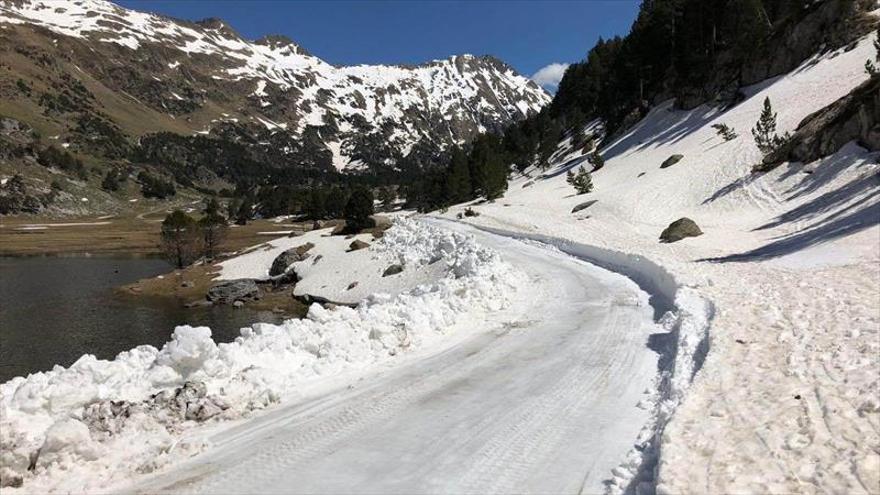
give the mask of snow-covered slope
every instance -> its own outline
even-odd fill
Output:
[[[368,154],[355,135],[377,133],[382,145],[392,147],[404,157],[420,141],[443,146],[468,140],[478,132],[494,129],[538,111],[551,98],[544,90],[493,57],[456,56],[415,66],[368,66],[336,67],[314,56],[285,37],[271,36],[255,41],[246,40],[221,20],[211,19],[194,23],[125,9],[103,0],[75,0],[64,2],[38,0],[0,1],[0,24],[38,26],[56,34],[74,38],[109,56],[105,63],[115,65],[115,56],[128,61],[134,70],[143,64],[146,82],[135,87],[126,81],[108,81],[102,67],[90,67],[86,61],[73,60],[82,68],[111,87],[115,86],[155,109],[179,116],[210,107],[209,102],[223,107],[224,113],[217,121],[241,120],[299,136],[310,126],[322,128],[320,139],[333,155],[333,165],[341,169]],[[214,97],[214,85],[231,94],[235,104],[230,107],[228,99]],[[150,76],[161,82],[174,81],[144,92],[143,84],[151,85]],[[120,47],[128,52],[115,51],[107,45]],[[210,123],[196,131],[210,130]]]
[[[481,215],[467,221],[559,244],[562,249],[576,251],[638,279],[670,298],[694,291],[709,300],[716,310],[709,335],[688,345],[699,364],[706,349],[709,354],[670,424],[665,421],[692,377],[667,369],[670,379],[683,381],[658,393],[656,438],[650,434],[615,473],[614,492],[657,480],[660,493],[830,492],[877,493],[880,488],[880,401],[880,316],[877,311],[880,294],[880,169],[877,156],[851,143],[832,155],[811,164],[788,163],[766,174],[751,174],[751,167],[761,160],[749,131],[758,119],[765,96],[778,114],[779,132],[791,131],[807,115],[828,105],[866,80],[863,64],[874,57],[873,37],[863,39],[853,48],[814,57],[789,74],[745,89],[746,99],[725,112],[705,106],[682,112],[663,104],[602,150],[606,166],[592,175],[596,191],[579,197],[565,181],[565,170],[583,163],[585,157],[562,150],[554,168],[514,180],[505,196],[492,204],[473,206]],[[670,244],[661,244],[657,237],[668,224],[681,217],[694,218],[705,234]],[[710,126],[721,122],[734,128],[739,137],[726,143]],[[660,165],[673,154],[684,155],[677,164],[661,170]],[[598,202],[574,214],[571,209],[589,199]],[[659,479],[653,472],[659,447]]]

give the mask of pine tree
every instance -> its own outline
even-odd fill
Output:
[[[557,120],[551,119],[545,126],[541,135],[538,152],[539,154],[539,160],[538,164],[541,169],[547,169],[549,166],[549,159],[557,149],[557,147],[562,136],[562,130],[561,126]]]
[[[397,198],[397,194],[392,187],[384,187],[379,190],[378,199],[382,206],[385,211],[391,211],[395,202]]]
[[[486,179],[484,183],[484,194],[487,200],[493,200],[502,196],[507,189],[508,170],[504,163],[500,154],[496,154],[491,156],[486,165]]]
[[[374,212],[374,200],[372,192],[368,189],[363,187],[359,187],[352,192],[344,209],[344,216],[346,223],[346,231],[353,232],[374,226],[374,222],[371,218]]]
[[[233,198],[227,203],[226,208],[226,216],[231,219],[235,218],[242,201],[241,199],[237,198]]]
[[[507,188],[507,178],[508,172],[503,151],[499,137],[493,134],[482,134],[475,139],[468,162],[473,189],[473,195],[482,195],[491,201],[501,196]]]
[[[326,217],[325,200],[325,196],[323,190],[316,188],[310,190],[304,209],[304,212],[307,218],[311,220],[322,220]]]
[[[221,215],[219,202],[215,198],[211,198],[207,204],[202,217],[198,222],[198,227],[201,233],[201,237],[204,256],[209,259],[213,259],[217,253],[217,249],[226,237],[227,229],[226,219]]]
[[[725,140],[723,141],[730,141],[734,139],[738,136],[734,129],[723,123],[719,123],[717,124],[713,124],[711,127],[717,131],[715,132]]]
[[[867,73],[873,77],[880,75],[880,70],[874,62],[869,59],[865,63],[865,69]],[[880,28],[878,28],[876,32],[874,44],[875,48],[875,61],[880,63]]]
[[[162,221],[160,234],[163,251],[167,259],[173,263],[179,268],[183,268],[192,262],[195,257],[198,234],[194,219],[180,210],[175,210]]]
[[[249,220],[253,217],[253,202],[250,197],[246,197],[242,202],[237,212],[236,211],[235,223],[239,225],[246,225]]]
[[[470,173],[467,156],[461,148],[455,148],[452,152],[452,156],[447,177],[448,191],[451,203],[459,203],[473,198],[473,192]]]
[[[111,192],[118,191],[120,187],[118,172],[114,169],[110,169],[107,173],[102,181],[101,187],[106,191]]]
[[[574,187],[578,194],[585,194],[590,192],[593,190],[593,186],[590,173],[585,170],[583,166],[579,167],[577,174],[569,170],[566,179],[568,183]]]
[[[330,191],[325,203],[325,215],[331,218],[341,218],[343,215],[345,206],[348,202],[349,196],[347,192],[338,187],[333,187]]]
[[[597,171],[604,167],[604,160],[597,150],[595,150],[590,154],[588,155],[587,160],[593,167],[593,172]]]
[[[587,139],[586,134],[582,126],[577,126],[572,129],[571,134],[571,139],[570,143],[572,148],[579,148],[585,143]]]
[[[757,146],[762,153],[766,155],[772,152],[776,148],[778,137],[776,134],[776,120],[777,114],[773,112],[769,97],[765,98],[763,108],[759,119],[755,126],[751,131]]]

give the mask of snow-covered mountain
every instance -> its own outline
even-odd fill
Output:
[[[31,88],[29,102],[13,106],[13,116],[29,121],[51,120],[64,127],[66,113],[93,113],[119,127],[125,135],[136,136],[161,131],[208,134],[223,124],[284,132],[298,141],[306,140],[324,151],[316,164],[327,167],[396,166],[406,155],[416,162],[454,143],[464,143],[480,132],[496,129],[534,113],[551,100],[549,94],[496,58],[460,55],[415,66],[332,66],[283,36],[270,36],[254,41],[243,38],[227,24],[217,19],[191,22],[125,9],[104,0],[47,1],[41,0],[1,0],[0,5],[0,34],[4,63],[11,68],[3,82],[4,98],[23,99],[14,89],[17,78]],[[71,89],[72,83],[56,77],[73,79],[86,90],[80,99],[90,107],[46,108],[46,100]],[[295,150],[290,147],[291,161],[297,162]],[[30,78],[42,72],[49,78]],[[245,133],[260,140],[255,131]]]

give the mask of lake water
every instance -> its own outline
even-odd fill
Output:
[[[161,259],[112,257],[0,257],[0,384],[13,377],[51,369],[56,363],[67,367],[84,354],[93,354],[102,359],[112,359],[120,352],[144,344],[160,347],[166,342],[177,325],[186,324],[210,326],[216,341],[229,342],[238,336],[241,328],[259,321],[278,323],[281,318],[272,312],[229,307],[183,308],[182,303],[164,298],[135,297],[116,293],[114,287],[170,271],[170,265]]]

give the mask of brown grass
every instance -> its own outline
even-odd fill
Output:
[[[99,216],[77,217],[67,217],[63,219],[44,219],[24,216],[0,217],[0,255],[45,255],[78,253],[105,254],[161,255],[159,243],[160,222],[165,215],[164,210],[139,216],[128,216],[103,219]],[[265,220],[255,220],[244,226],[230,226],[226,240],[221,246],[221,252],[231,252],[268,241],[275,237],[267,235],[258,235],[258,232],[269,232],[283,230],[304,230],[311,224],[279,224]],[[111,222],[105,225],[55,226],[51,224],[89,223]],[[30,225],[45,224],[50,227],[40,230],[20,230]]]

